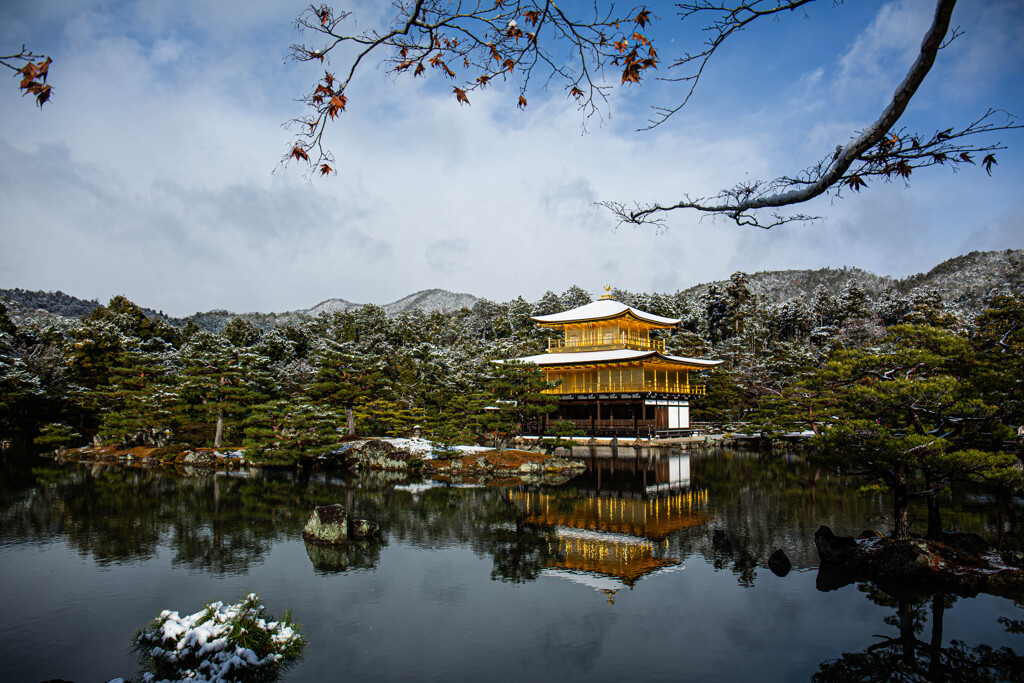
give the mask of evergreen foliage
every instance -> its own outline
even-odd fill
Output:
[[[228,318],[222,333],[206,331],[192,320],[179,328],[122,297],[91,307],[84,318],[22,322],[0,309],[0,436],[38,436],[47,447],[81,443],[96,436],[125,445],[179,443],[247,448],[247,458],[268,464],[294,464],[331,450],[351,431],[367,436],[408,435],[415,427],[444,448],[493,436],[501,448],[552,409],[556,401],[538,368],[494,361],[543,352],[550,331],[537,328],[529,318],[588,303],[591,295],[574,286],[560,296],[550,291],[533,304],[521,297],[502,304],[479,299],[469,308],[430,314],[415,310],[389,315],[378,305],[293,318],[275,327],[248,315]],[[671,295],[615,291],[616,299],[658,315],[682,318],[682,329],[660,335],[669,354],[726,360],[714,371],[694,373],[691,382],[707,385],[707,395],[693,402],[692,420],[768,436],[807,431],[819,434],[819,462],[844,472],[865,472],[893,493],[894,528],[906,534],[905,501],[918,496],[929,501],[929,532],[942,531],[937,497],[950,483],[965,479],[1004,489],[1017,483],[1020,442],[1013,430],[1024,421],[1024,301],[995,287],[989,308],[972,319],[946,298],[964,299],[953,288],[929,289],[920,282],[908,292],[888,281],[876,283],[858,270],[797,273],[794,284],[772,274],[734,274],[728,281]],[[573,433],[557,425],[546,436],[548,449]],[[789,298],[768,297],[770,291],[793,291]]]

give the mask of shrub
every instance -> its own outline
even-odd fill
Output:
[[[137,632],[133,639],[133,647],[144,669],[142,681],[182,680],[220,682],[277,680],[283,669],[297,662],[301,658],[306,642],[287,611],[280,621],[267,616],[257,594],[251,592],[236,604],[226,605],[219,601],[206,605],[204,610],[182,617],[175,611],[165,610],[144,629]]]

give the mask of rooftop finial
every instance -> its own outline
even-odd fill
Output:
[[[610,284],[606,284],[604,287],[605,291],[605,294],[598,298],[601,299],[613,299],[613,294],[612,296],[611,289],[612,289]]]

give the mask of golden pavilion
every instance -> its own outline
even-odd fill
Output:
[[[666,354],[664,341],[652,337],[651,332],[676,329],[681,320],[654,315],[623,304],[607,293],[596,301],[564,312],[531,318],[538,326],[563,332],[561,338],[549,338],[547,353],[513,359],[542,366],[547,380],[559,384],[545,392],[559,395],[558,410],[546,416],[543,430],[553,421],[569,421],[591,436],[650,436],[687,433],[690,428],[689,406],[693,398],[705,395],[705,385],[691,383],[691,372],[714,367],[723,361],[680,357]]]
[[[516,491],[511,493],[512,500],[523,511],[525,523],[553,530],[546,572],[570,572],[558,575],[577,580],[583,575],[613,580],[601,586],[608,589],[633,585],[645,575],[682,565],[682,559],[669,549],[668,537],[677,532],[707,524],[711,518],[707,512],[707,491],[682,490],[648,498],[595,496],[565,496],[556,491]]]

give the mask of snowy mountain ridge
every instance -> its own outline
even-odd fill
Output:
[[[472,308],[480,298],[467,293],[457,293],[442,289],[429,289],[420,291],[383,306],[384,310],[390,315],[417,310],[427,313],[438,312],[444,314],[454,312],[466,308]]]
[[[327,313],[342,312],[360,308],[363,304],[357,304],[341,298],[331,298],[321,302],[314,307],[300,311],[298,311],[307,315],[315,316],[321,313]]]
[[[1024,249],[971,253],[946,260],[928,271],[901,279],[876,275],[858,268],[830,268],[755,272],[746,276],[749,288],[760,300],[776,303],[796,298],[811,299],[820,286],[835,293],[852,281],[859,285],[872,300],[891,290],[910,295],[928,291],[936,292],[947,305],[964,315],[971,316],[981,311],[988,299],[997,294],[1019,294],[1024,292]],[[55,318],[77,318],[90,313],[100,305],[98,301],[81,299],[61,292],[32,291],[17,288],[0,290],[0,301],[5,304],[12,319],[21,324],[34,320],[43,323]],[[142,309],[149,317],[160,317],[179,327],[190,319],[204,329],[220,333],[231,319],[242,316],[264,330],[324,313],[352,311],[365,305],[331,297],[310,308],[277,314],[256,312],[239,314],[224,310],[198,312],[183,319],[171,317],[150,309]],[[484,300],[473,295],[434,288],[420,291],[380,307],[390,316],[415,311],[449,313],[474,306]],[[722,290],[730,284],[729,279],[696,285],[676,294],[693,305],[712,287]]]

